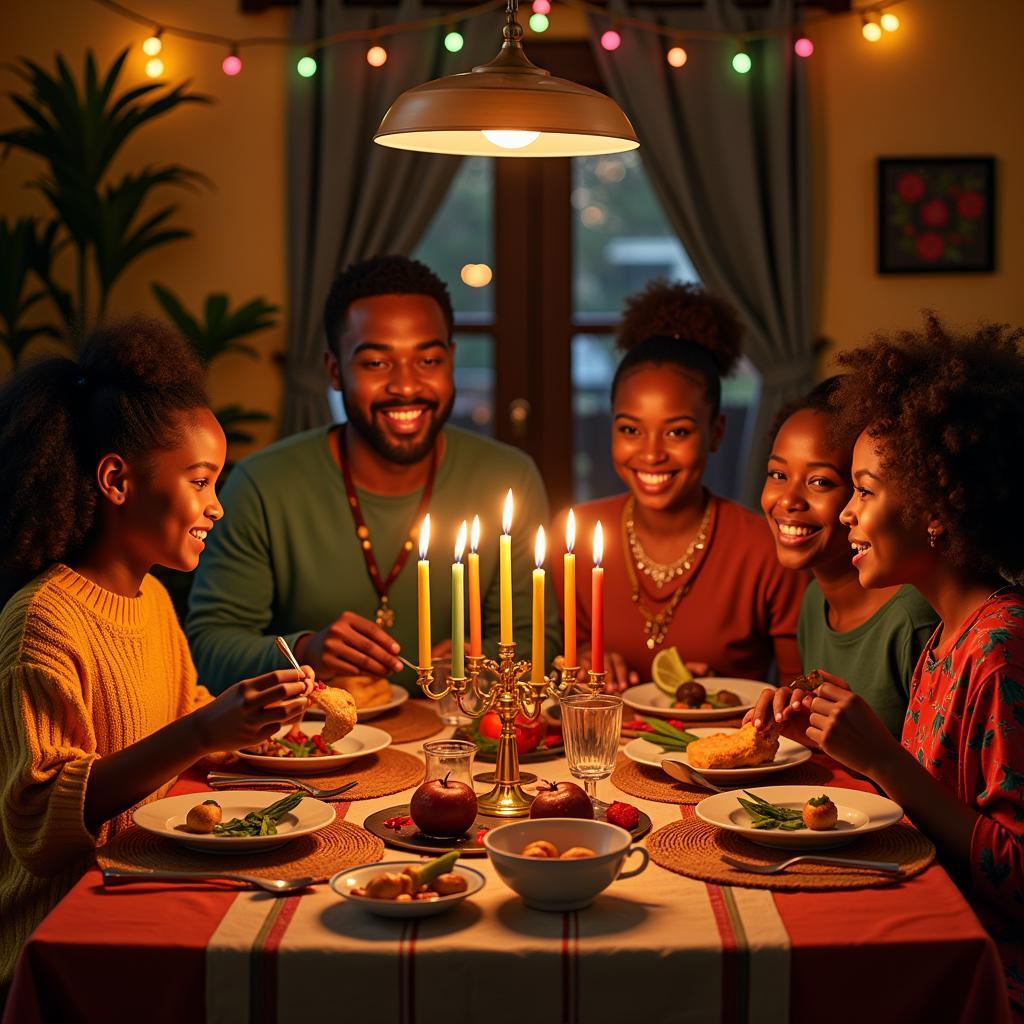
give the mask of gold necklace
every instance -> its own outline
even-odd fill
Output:
[[[703,549],[709,520],[709,512],[706,510],[697,534],[682,555],[671,563],[658,563],[647,554],[636,532],[633,516],[635,509],[635,497],[631,495],[627,501],[624,511],[626,535],[636,569],[648,576],[660,589],[677,577],[690,570],[695,554]]]
[[[663,643],[666,637],[674,615],[682,599],[689,591],[693,582],[692,577],[677,588],[666,606],[656,614],[641,601],[640,583],[635,568],[640,568],[647,575],[651,575],[644,567],[650,568],[650,559],[637,558],[637,552],[642,550],[635,532],[633,517],[635,498],[631,495],[623,506],[622,523],[624,547],[628,546],[630,554],[625,560],[632,591],[631,598],[645,621],[646,646],[651,650]],[[682,567],[680,571],[673,570],[673,578],[691,569],[694,555],[706,546],[714,500],[710,495],[697,534],[682,557],[671,564],[672,568],[678,564]],[[670,567],[657,565],[663,576]]]

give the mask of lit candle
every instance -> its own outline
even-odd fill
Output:
[[[513,505],[512,492],[510,488],[504,503],[499,553],[500,587],[500,640],[502,644],[511,644],[513,640],[512,617],[511,538],[510,534],[512,521]]]
[[[467,523],[463,521],[457,535],[452,570],[452,640],[451,675],[455,678],[465,678],[464,645],[465,638],[464,603],[464,568],[462,562],[467,536]]]
[[[478,516],[474,516],[470,539],[470,552],[468,556],[469,613],[470,621],[470,637],[469,652],[471,656],[477,657],[482,654],[481,602],[479,560],[478,550],[480,534],[480,522]]]
[[[418,563],[418,616],[419,664],[421,668],[431,668],[431,660],[429,563],[427,559],[430,533],[430,517],[427,513],[422,523],[419,536],[419,547],[420,559]]]
[[[533,573],[533,598],[532,609],[533,613],[532,652],[532,683],[543,684],[545,675],[545,571],[543,567],[545,552],[545,529],[541,526],[538,530],[535,549],[535,569]]]
[[[591,621],[591,650],[592,670],[597,673],[604,673],[604,638],[603,634],[604,620],[604,571],[601,565],[603,554],[603,534],[601,522],[597,521],[595,528],[593,542],[592,596]]]
[[[576,529],[574,511],[570,508],[568,515],[566,529],[566,552],[564,556],[564,664],[571,667],[577,664],[576,622],[575,559],[574,549]]]

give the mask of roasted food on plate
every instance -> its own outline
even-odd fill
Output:
[[[391,698],[391,691],[389,682],[386,678],[367,675],[334,676],[327,684],[330,688],[338,689],[348,692],[352,697],[358,709],[366,709],[375,707],[389,702]]]
[[[699,769],[729,769],[761,765],[773,761],[779,747],[779,733],[774,731],[762,736],[755,729],[752,723],[748,723],[735,733],[719,733],[693,741],[685,749],[690,766]]]
[[[832,829],[836,826],[838,819],[838,808],[825,793],[820,796],[810,798],[805,804],[802,811],[802,819],[809,829],[816,831],[824,831]]]
[[[453,851],[417,866],[408,866],[401,872],[384,872],[371,878],[364,887],[356,887],[350,890],[351,896],[407,902],[426,900],[435,900],[442,896],[455,895],[466,891],[468,887],[467,878],[452,870],[459,855],[458,851]]]

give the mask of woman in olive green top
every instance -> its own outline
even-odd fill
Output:
[[[823,669],[846,680],[872,707],[895,736],[900,734],[909,696],[909,685],[915,665],[939,619],[931,607],[912,586],[867,590],[861,587],[852,561],[847,529],[838,518],[851,496],[850,463],[853,445],[832,437],[829,398],[839,378],[834,377],[818,385],[804,399],[787,409],[775,434],[760,503],[772,530],[779,560],[786,568],[810,570],[814,578],[803,597],[798,626],[798,644],[804,670]]]

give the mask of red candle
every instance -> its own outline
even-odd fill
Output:
[[[604,673],[604,571],[601,565],[603,553],[603,533],[600,521],[595,526],[593,542],[593,556],[594,566],[592,570],[591,647],[592,670],[597,673]]]

